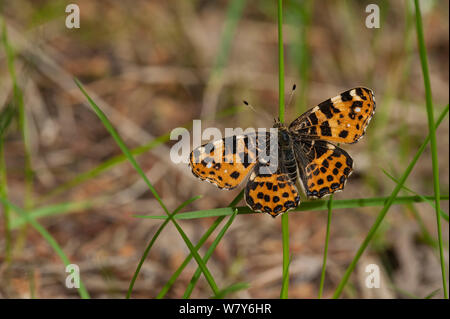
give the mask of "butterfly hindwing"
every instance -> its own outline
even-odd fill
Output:
[[[353,161],[349,154],[342,149],[328,142],[319,140],[308,140],[299,142],[295,147],[296,156],[300,169],[300,178],[307,196],[312,197],[319,198],[343,189],[347,179],[352,172]]]
[[[254,169],[247,184],[245,191],[245,200],[248,206],[255,212],[263,212],[268,213],[274,217],[298,206],[300,199],[296,186],[289,178],[287,174],[277,170],[276,172],[267,174],[261,173],[260,169],[264,164],[257,164]]]
[[[365,130],[375,111],[376,104],[373,93],[370,89],[359,87],[347,91],[340,94],[319,104],[306,112],[290,124],[289,129],[296,134],[312,139],[320,139],[338,143],[355,143],[364,135]]]

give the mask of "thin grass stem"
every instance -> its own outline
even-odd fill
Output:
[[[325,282],[326,266],[327,261],[328,245],[329,241],[330,229],[332,213],[332,209],[333,195],[331,195],[328,201],[328,208],[327,223],[326,234],[324,250],[323,258],[323,262],[321,274],[321,275],[318,298],[321,299],[323,294],[324,280]]]
[[[371,207],[384,206],[388,200],[389,196],[383,197],[376,197],[352,199],[333,200],[333,209],[343,209],[367,207]],[[194,219],[211,217],[228,216],[233,214],[234,210],[228,207],[220,208],[206,210],[186,212],[186,213],[176,215],[174,219]],[[298,207],[289,213],[309,211],[322,211],[328,209],[328,200],[312,200],[310,201],[304,202]],[[424,202],[424,199],[429,200],[435,198],[432,196],[397,196],[392,203],[393,204],[401,205],[409,203],[417,203]],[[167,216],[163,215],[134,215],[134,217],[152,219],[167,219]],[[246,206],[235,207],[238,209],[238,214],[260,214],[254,212]],[[441,195],[441,200],[449,200],[449,195]]]
[[[183,262],[170,278],[158,295],[156,299],[160,299],[164,297],[170,288],[187,265],[192,258],[192,254],[189,254]],[[203,245],[212,233],[225,218],[227,216],[219,216],[213,223],[207,231],[202,237],[199,241],[195,248],[197,251]],[[228,206],[234,208],[237,204],[243,197],[243,189],[232,201]]]
[[[130,298],[136,280],[140,272],[141,268],[156,240],[167,225],[171,218],[179,212],[186,206],[196,200],[202,196],[197,196],[184,202],[172,212],[169,216],[158,229],[147,246],[139,262],[131,281],[127,292],[126,299]]]
[[[434,124],[434,120],[432,96],[430,80],[428,66],[426,48],[424,37],[421,13],[419,1],[415,0],[416,16],[416,24],[419,52],[422,69],[425,90],[427,115],[431,149],[433,181],[435,196],[435,206],[437,226],[439,247],[441,268],[444,298],[448,299],[446,276],[446,268],[443,247],[440,210],[440,196],[439,173],[439,169],[436,136],[436,128]]]
[[[227,222],[224,226],[219,233],[216,238],[208,249],[204,257],[203,256],[203,260],[206,264],[216,248],[219,243],[234,220],[235,217],[238,211],[239,210],[235,209],[233,214],[232,214]],[[201,274],[201,270],[202,269],[198,268],[192,277],[190,283],[189,283],[183,296],[184,300],[190,298],[192,292]],[[217,293],[216,297],[218,297],[224,293]]]
[[[278,6],[278,61],[279,69],[278,67],[279,79],[279,119],[281,123],[284,123],[285,106],[284,97],[285,92],[284,91],[284,57],[283,28],[282,30],[283,22],[283,5],[282,0],[277,0]],[[283,260],[283,274],[282,278],[284,278],[280,294],[281,299],[288,299],[288,292],[289,280],[288,276],[289,268],[289,224],[288,213],[282,215],[281,219],[282,229]]]

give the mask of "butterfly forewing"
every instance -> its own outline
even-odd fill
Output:
[[[206,180],[216,185],[217,187],[225,189],[232,189],[238,186],[246,177],[254,167],[260,155],[263,152],[262,147],[265,151],[270,145],[270,133],[255,133],[257,132],[244,135],[237,135],[228,137],[208,143],[193,150],[190,155],[189,164],[194,175],[202,180]]]
[[[289,129],[294,133],[308,139],[320,139],[338,143],[355,143],[364,135],[365,130],[375,111],[376,106],[374,96],[371,90],[363,87],[359,87],[347,91],[323,102],[309,110],[290,124]]]

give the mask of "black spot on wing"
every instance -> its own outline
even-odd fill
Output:
[[[362,89],[360,88],[356,88],[356,94],[360,97],[365,100],[366,98],[363,93]]]
[[[347,130],[343,130],[339,133],[339,137],[344,138],[346,138],[348,136],[348,132]]]
[[[230,175],[233,179],[237,179],[240,175],[240,173],[236,171],[232,172]]]
[[[316,150],[316,158],[322,157],[322,155],[326,153],[327,149],[323,147],[317,147],[313,148]]]
[[[333,183],[332,182],[331,187],[333,190],[339,188],[340,184],[338,183]]]
[[[284,207],[287,208],[287,209],[296,207],[298,205],[293,201],[287,201],[284,203]]]
[[[319,104],[319,106],[318,106],[321,112],[329,119],[333,117],[332,108],[332,104],[331,99],[329,99]]]
[[[354,101],[351,106],[352,110],[353,109],[357,107],[361,107],[363,106],[363,102],[361,101]]]
[[[311,113],[308,118],[309,118],[309,121],[310,119],[312,125],[317,125],[318,123],[318,119],[315,113]]]
[[[350,95],[350,91],[347,91],[341,94],[341,99],[343,102],[352,100],[352,96]]]
[[[366,88],[362,88],[367,94],[367,95],[371,96],[369,95],[373,95],[372,94],[371,90],[370,90]]]
[[[283,206],[282,205],[278,205],[274,208],[273,212],[276,213],[280,212],[283,208]]]
[[[329,193],[330,193],[329,188],[327,187],[325,187],[319,190],[319,196],[321,197]]]
[[[332,136],[331,129],[329,125],[328,121],[326,121],[320,126],[321,134],[321,135],[326,136]]]

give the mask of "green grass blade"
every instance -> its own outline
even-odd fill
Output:
[[[427,244],[434,248],[438,249],[438,243],[429,232],[423,221],[423,220],[415,207],[412,203],[410,203],[406,205],[408,208],[412,213],[417,222],[422,234],[422,240]]]
[[[172,218],[173,223],[180,233],[189,249],[191,252],[194,258],[197,262],[199,267],[203,273],[210,286],[213,291],[214,295],[216,295],[220,292],[215,282],[213,277],[206,266],[206,265],[203,261],[199,255],[194,249],[194,247],[180,227],[177,222],[173,219]]]
[[[289,277],[290,252],[289,249],[289,224],[288,213],[284,213],[281,218],[282,228],[282,235],[283,257],[283,270],[282,279],[283,277],[282,285],[280,293],[280,299],[288,299]]]
[[[242,283],[236,283],[229,286],[225,288],[218,293],[218,295],[212,297],[212,298],[217,299],[222,299],[226,297],[228,295],[235,292],[249,288],[249,284],[245,282],[240,282]]]
[[[359,248],[356,254],[346,271],[333,296],[333,298],[338,298],[341,294],[344,288],[360,257],[367,247],[372,238],[383,220],[388,211],[390,207],[395,201],[399,192],[406,181],[409,175],[413,169],[419,158],[425,149],[430,139],[430,136],[428,136],[423,143],[408,166],[394,189],[381,210],[363,242]],[[438,127],[447,114],[449,110],[449,105],[447,105],[441,114],[435,126]],[[419,199],[421,197],[416,197]]]
[[[7,129],[11,123],[13,118],[15,114],[15,109],[11,105],[7,105],[0,113],[0,197],[4,198],[8,198],[8,189],[5,157],[4,150],[4,138]],[[12,262],[12,240],[10,220],[11,220],[11,216],[9,207],[7,205],[3,205],[4,236],[5,240],[5,260],[8,265]]]
[[[284,96],[285,92],[284,77],[284,56],[283,25],[283,5],[282,0],[278,0],[277,4],[278,20],[278,61],[279,69],[278,67],[279,79],[279,118],[282,123],[284,122],[285,107]],[[286,279],[283,280],[280,295],[280,299],[287,299],[288,295],[289,277],[288,279],[290,253],[289,252],[289,223],[288,214],[282,214],[281,218],[282,228],[283,261],[283,275],[282,277]]]
[[[30,295],[30,299],[36,299],[36,285],[34,273],[34,270],[30,270],[32,271],[28,272],[29,287]]]
[[[147,246],[139,262],[131,281],[127,292],[126,299],[130,298],[136,280],[140,272],[141,268],[156,240],[164,229],[173,216],[183,209],[184,207],[198,199],[202,196],[196,196],[186,201],[173,211],[169,216],[158,229]]]
[[[416,295],[398,287],[392,284],[389,284],[390,288],[399,294],[403,296],[403,295],[407,297],[409,299],[421,299],[420,297]]]
[[[246,0],[232,0],[229,5],[227,10],[225,22],[222,34],[221,35],[220,44],[218,54],[213,68],[211,77],[218,77],[226,65],[231,49],[232,42],[236,29],[244,8],[246,4]]]
[[[277,5],[278,21],[278,64],[279,86],[279,120],[284,124],[285,107],[284,96],[285,92],[284,77],[284,53],[283,30],[282,28],[283,24],[283,11],[282,0],[277,1],[278,7]]]
[[[325,242],[323,260],[319,290],[319,293],[318,298],[321,299],[322,297],[324,284],[326,269],[327,256],[330,231],[331,219],[332,215],[332,211],[333,195],[331,195],[328,201],[328,208],[327,225]]]
[[[431,292],[431,293],[424,297],[424,299],[430,299],[434,297],[440,290],[440,288],[439,288],[435,290]]]
[[[31,217],[32,216],[20,208],[14,205],[4,198],[0,198],[3,204],[9,206],[9,208],[16,212],[25,218],[30,225],[38,231],[41,235],[53,249],[63,262],[65,266],[66,266],[72,263],[70,261],[63,251],[57,242],[50,233],[47,232],[47,230]],[[90,299],[89,295],[80,277],[80,286],[78,289],[79,295],[84,299]]]
[[[5,242],[5,260],[8,265],[11,263],[12,257],[12,246],[11,223],[11,217],[10,210],[8,205],[3,205],[4,236]],[[0,136],[0,198],[8,198],[8,191],[6,171],[6,166],[4,153],[3,142],[3,138],[4,137]]]
[[[35,208],[29,212],[30,217],[36,220],[40,218],[52,216],[69,213],[86,209],[90,208],[94,206],[94,202],[90,200],[86,201],[76,202],[61,203],[47,206],[39,208]],[[11,229],[15,229],[27,223],[27,219],[20,215],[19,217],[11,220],[11,226],[10,224]]]
[[[236,209],[235,208],[233,215],[231,215],[229,219],[220,232],[207,251],[203,259],[204,263],[206,264],[217,246],[234,220],[238,210]],[[184,299],[188,299],[190,296],[199,278],[201,273],[199,268],[198,268],[191,279],[191,280],[187,287],[183,297]],[[216,297],[221,293],[219,292],[215,294]]]
[[[13,86],[14,105],[17,110],[19,127],[24,147],[24,151],[25,163],[24,167],[25,183],[25,206],[28,210],[32,205],[33,181],[33,174],[30,147],[27,128],[23,93],[18,84],[16,72],[14,64],[15,62],[15,54],[14,49],[9,42],[5,21],[2,20],[2,41],[6,52],[8,69],[9,71]]]
[[[11,123],[13,118],[16,114],[16,109],[10,104],[8,104],[8,105],[4,107],[0,113],[0,136],[2,139],[5,135],[6,131]]]
[[[171,277],[158,294],[156,299],[162,299],[167,293],[181,273],[191,260],[192,258],[192,254],[189,254],[178,268]],[[210,227],[200,239],[196,246],[193,248],[197,251],[206,241],[213,232],[220,224],[224,220],[226,216],[222,216],[217,218]]]
[[[403,187],[402,188],[410,193],[420,197],[423,201],[428,203],[429,205],[435,209],[435,204],[431,201],[427,199],[423,196],[403,185]],[[387,176],[396,183],[399,183],[399,181],[386,171],[383,168],[382,170],[386,176]],[[449,222],[449,216],[441,209],[440,213],[442,218]]]
[[[91,106],[104,125],[105,127],[112,136],[127,158],[135,169],[143,179],[152,193],[168,216],[168,218],[175,226],[202,270],[205,277],[214,293],[215,295],[218,291],[218,288],[211,274],[196,251],[194,251],[194,247],[182,229],[170,214],[167,208],[162,201],[162,200],[157,192],[146,176],[142,169],[136,161],[123,141],[106,116],[90,97],[86,92],[80,82],[76,78],[75,81],[76,84],[88,100]]]
[[[311,65],[311,53],[309,49],[308,38],[308,32],[311,22],[313,12],[314,2],[313,0],[305,0],[307,1],[291,2],[287,2],[286,13],[286,21],[290,23],[293,27],[292,30],[294,32],[294,40],[290,47],[292,61],[295,65],[299,76],[299,88],[297,97],[295,104],[295,111],[299,114],[306,110],[307,105],[308,89]]]
[[[142,170],[135,160],[133,156],[109,120],[103,112],[90,97],[84,89],[81,83],[76,79],[74,79],[76,84],[88,100],[91,106],[105,127],[114,139],[122,151],[135,169],[138,173],[141,176],[156,199],[165,212],[169,215],[169,211],[162,201],[159,195]]]
[[[232,45],[232,41],[236,32],[236,30],[246,4],[246,0],[230,0],[228,5],[223,29],[221,33],[219,46],[215,61],[207,82],[207,86],[205,88],[205,96],[211,96],[211,92],[216,92],[212,95],[217,95],[223,84],[223,71],[227,64],[231,51]],[[206,103],[205,106],[215,104],[213,103]],[[215,115],[213,111],[208,110]],[[208,114],[208,111],[204,112]]]
[[[8,39],[8,35],[5,21],[2,18],[1,22],[2,36],[1,36],[3,45],[5,48],[7,64],[9,73],[13,87],[13,100],[12,104],[17,112],[18,126],[22,138],[25,163],[24,164],[25,186],[24,198],[25,208],[28,209],[32,207],[33,180],[33,174],[31,162],[30,142],[29,142],[27,129],[25,108],[24,103],[23,93],[18,84],[15,67],[15,52]],[[23,248],[26,240],[27,228],[25,225],[21,230],[21,231],[16,240],[16,250],[19,251]],[[11,242],[8,242],[8,249],[11,250]],[[2,143],[1,148],[1,152],[4,152]],[[9,211],[5,214],[9,215]],[[6,176],[4,180],[6,182]]]
[[[163,298],[179,276],[184,269],[190,261],[192,257],[192,254],[189,254],[182,263],[162,289],[158,295],[157,300]],[[213,223],[207,231],[201,238],[197,244],[195,248],[196,251],[203,245],[212,233],[225,218],[227,216],[219,216]],[[243,191],[241,191],[233,200],[227,207],[234,207],[243,197]]]
[[[41,198],[40,197],[39,202],[43,202],[54,196],[64,192],[70,189],[83,183],[84,182],[93,178],[108,170],[113,168],[119,164],[127,161],[127,157],[123,154],[113,157],[103,162],[94,168],[87,171],[83,173],[79,174],[74,178],[52,190]],[[136,156],[143,154],[156,147],[166,142],[170,139],[170,133],[168,133],[158,137],[146,144],[133,149],[129,152],[133,155]]]
[[[389,197],[373,197],[369,198],[349,199],[337,200],[333,200],[333,209],[346,209],[360,207],[369,207],[384,206]],[[198,211],[192,211],[176,215],[175,219],[180,220],[224,216],[232,215],[234,211],[232,208],[226,207],[225,208],[221,208]],[[308,211],[320,211],[328,209],[328,200],[311,200],[313,201],[304,202],[297,208],[289,212],[290,213]],[[419,203],[424,201],[420,196],[399,196],[394,199],[393,204],[405,204],[414,202]],[[246,206],[235,207],[238,209],[238,214],[259,214],[252,211]],[[167,219],[167,216],[163,216],[159,215],[155,216],[151,215],[134,215],[134,217],[152,219]],[[446,195],[441,195],[441,200],[448,200],[450,196]],[[435,198],[431,196],[424,196],[425,199],[429,200]]]
[[[289,268],[292,260],[292,256],[291,255],[288,261],[288,262],[283,270],[282,285],[282,289],[280,292],[280,299],[285,299],[289,298],[287,296],[283,296],[284,290],[283,292],[283,287],[287,287],[289,279]]]
[[[416,25],[419,51],[424,81],[426,100],[426,105],[430,140],[432,163],[433,177],[433,181],[435,196],[435,205],[437,225],[438,237],[440,256],[443,289],[444,297],[448,299],[446,276],[446,270],[444,253],[443,248],[441,223],[440,210],[440,196],[439,175],[439,171],[436,136],[436,128],[434,124],[434,120],[432,96],[428,67],[427,56],[423,30],[421,13],[419,1],[415,0],[416,16]]]

